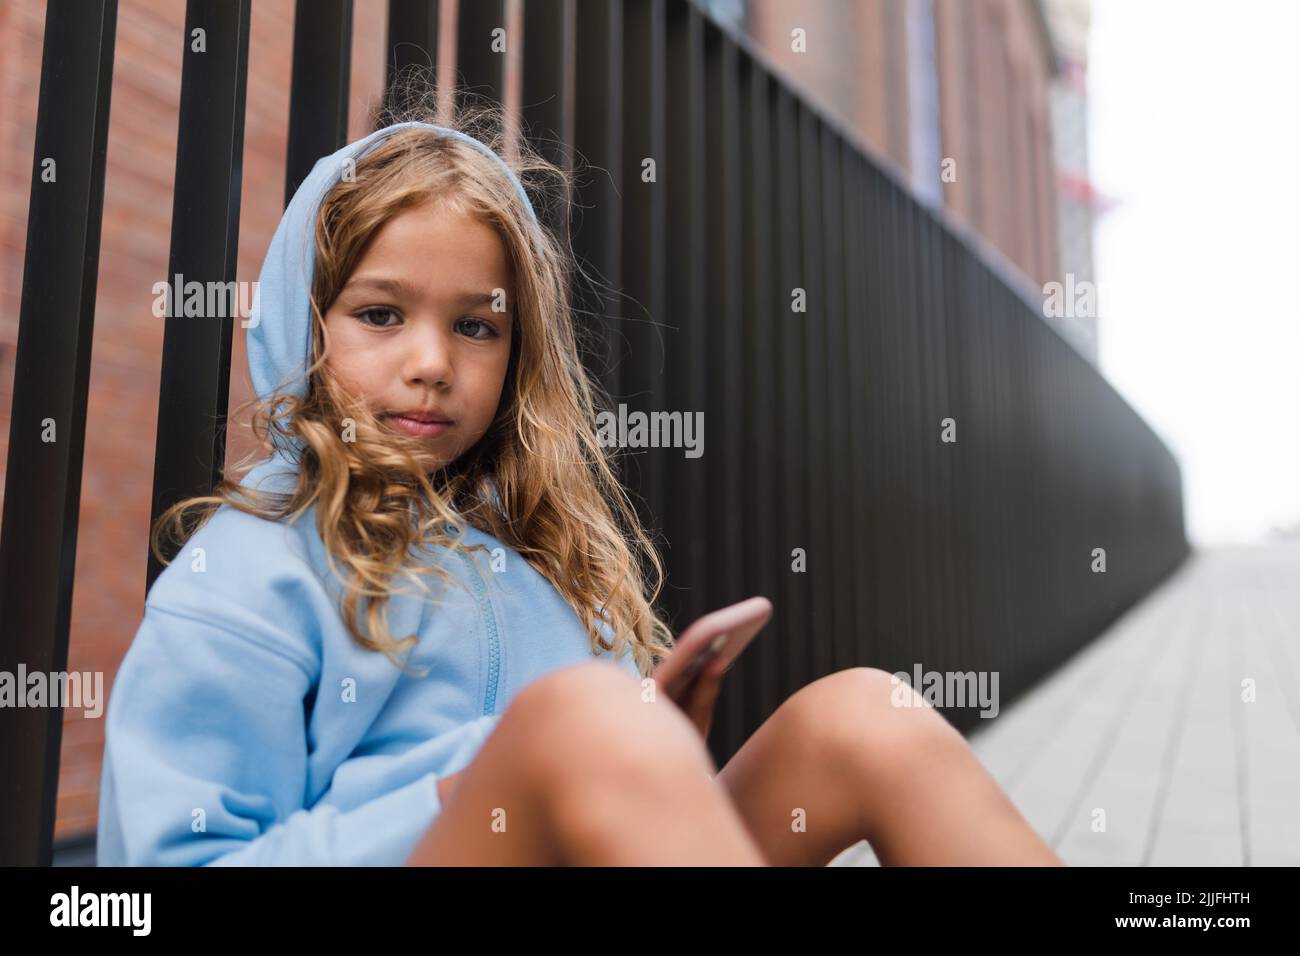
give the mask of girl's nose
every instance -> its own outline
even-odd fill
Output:
[[[450,334],[440,327],[440,323],[429,322],[425,323],[413,323],[407,347],[405,378],[410,383],[431,386],[445,386],[451,384],[453,372],[452,353]]]

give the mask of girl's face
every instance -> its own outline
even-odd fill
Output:
[[[363,398],[385,425],[420,438],[429,452],[429,468],[447,466],[485,434],[498,410],[511,350],[513,299],[507,254],[502,241],[491,227],[474,217],[431,202],[397,214],[379,229],[324,318],[331,342],[326,366],[348,392]]]

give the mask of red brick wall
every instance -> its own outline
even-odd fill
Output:
[[[934,0],[942,156],[956,159],[957,182],[943,185],[945,209],[971,227],[1037,283],[1059,277],[1055,209],[1056,196],[1050,136],[1048,58],[1030,0]],[[767,61],[830,116],[857,133],[860,141],[910,181],[908,50],[903,0],[749,0],[749,26]],[[806,31],[807,53],[791,51],[791,31],[798,26]]]
[[[907,76],[901,0],[808,0],[794,5],[783,0],[749,0],[749,27],[767,62],[826,113],[852,130],[882,158],[906,170],[910,151],[905,129],[890,128],[890,108],[907,109]],[[797,28],[805,30],[806,52],[792,51],[792,31]]]
[[[1045,49],[1029,3],[1019,0],[935,0],[937,58],[939,63],[942,153],[957,162],[957,182],[943,184],[946,208],[995,246],[1029,277],[1039,283],[1060,277],[1056,221],[1056,184],[1051,141],[1049,67]]]

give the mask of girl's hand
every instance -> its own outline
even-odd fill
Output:
[[[716,661],[702,667],[681,697],[673,700],[686,714],[699,730],[703,739],[707,742],[713,714],[723,677],[730,666]]]

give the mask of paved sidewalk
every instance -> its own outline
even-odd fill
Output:
[[[1300,865],[1300,542],[1195,552],[1174,576],[1059,670],[969,737],[973,749],[1032,824],[1068,865]],[[845,850],[830,865],[878,865],[866,842]],[[1253,685],[1254,701],[1244,699]]]

